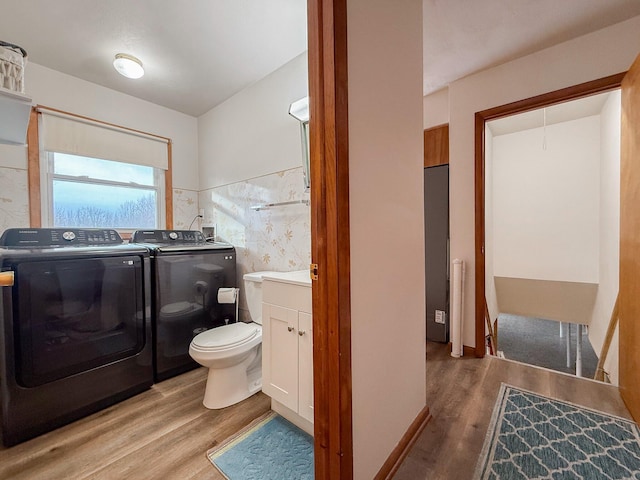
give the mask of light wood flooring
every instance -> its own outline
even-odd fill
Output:
[[[206,451],[228,438],[270,408],[270,398],[259,393],[236,405],[217,411],[206,409],[202,404],[207,372],[203,367],[156,384],[149,390],[90,416],[31,440],[10,448],[0,447],[0,479],[58,480],[87,479],[129,480],[150,479],[203,479],[222,480],[223,478],[206,458]]]
[[[218,411],[208,410],[201,404],[206,380],[206,369],[200,368],[155,385],[148,391],[59,429],[10,448],[0,447],[0,479],[58,480],[93,479],[119,480],[160,479],[224,479],[205,457],[206,451],[223,441],[269,409],[270,401],[262,392],[237,405]],[[614,387],[497,358],[476,359],[472,357],[452,358],[446,345],[427,343],[427,403],[433,416],[396,474],[393,480],[467,480],[471,478],[485,435],[501,382],[624,417],[631,418]]]
[[[493,357],[479,359],[472,357],[452,358],[447,345],[427,342],[427,404],[433,417],[419,437],[395,475],[393,480],[468,480],[472,478],[476,463],[482,448],[489,423],[501,384],[505,383],[544,395],[626,418],[631,418],[620,397],[617,388],[601,383]]]

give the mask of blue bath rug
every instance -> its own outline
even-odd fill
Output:
[[[542,396],[503,384],[499,394],[475,474],[475,480],[525,480],[536,479],[565,480],[604,480],[613,479],[640,480],[640,430],[634,422]]]
[[[314,466],[313,437],[289,422],[274,412],[269,412],[248,426],[231,439],[222,445],[208,451],[207,456],[214,466],[229,480],[312,480],[314,476]]]

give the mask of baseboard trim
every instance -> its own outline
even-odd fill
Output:
[[[469,356],[476,357],[476,350],[474,347],[464,346],[463,347],[463,356]]]
[[[397,445],[393,450],[373,480],[388,480],[392,479],[411,448],[432,417],[428,406],[425,406],[411,424]]]
[[[474,347],[466,346],[468,345],[463,345],[463,356],[467,356],[476,357],[476,350]],[[449,346],[450,352],[452,348],[452,343],[450,342],[448,344]]]

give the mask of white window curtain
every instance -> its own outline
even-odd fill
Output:
[[[41,147],[44,151],[56,152],[103,159],[148,166],[168,171],[169,166],[168,147],[169,139],[105,123],[52,110],[42,107],[38,107],[38,112],[42,114],[39,132]]]

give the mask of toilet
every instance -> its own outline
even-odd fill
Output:
[[[243,275],[246,298],[252,322],[246,323],[241,321],[208,330],[194,337],[189,348],[189,354],[195,361],[209,370],[203,403],[207,409],[220,409],[242,401],[260,390],[262,385],[262,362],[261,353],[262,331],[262,292],[261,287],[263,275],[271,272],[256,272]]]

